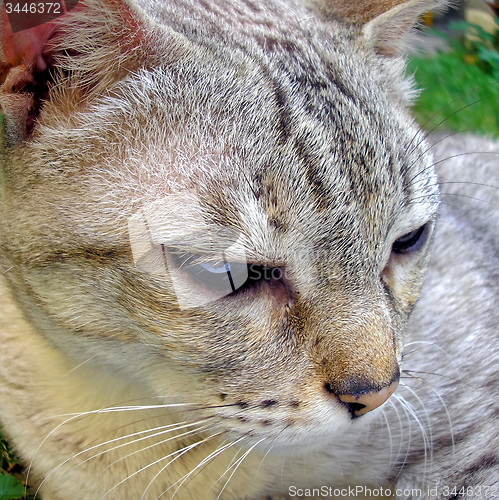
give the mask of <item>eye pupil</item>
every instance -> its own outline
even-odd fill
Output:
[[[426,240],[426,236],[428,232],[427,228],[429,224],[425,224],[417,229],[406,234],[400,238],[395,241],[392,246],[392,251],[395,253],[400,254],[418,250],[420,248],[421,248]]]

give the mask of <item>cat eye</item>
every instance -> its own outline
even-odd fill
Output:
[[[205,262],[200,260],[199,256],[194,254],[189,256],[184,256],[180,267],[190,275],[195,280],[211,289],[231,293],[241,287],[248,280],[248,263],[228,262],[224,259]]]
[[[417,229],[406,234],[396,240],[395,241],[392,246],[392,253],[400,254],[417,251],[423,246],[426,241],[430,231],[429,232],[430,224],[428,223],[423,225]]]
[[[282,269],[278,267],[273,268],[260,265],[228,261],[224,258],[216,260],[206,261],[200,255],[194,254],[179,253],[170,249],[169,254],[173,257],[179,268],[185,272],[197,282],[211,289],[229,294],[248,286],[261,280],[282,279]]]

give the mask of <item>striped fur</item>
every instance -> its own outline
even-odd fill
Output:
[[[41,53],[56,71],[32,76],[45,97],[33,96],[26,121],[13,112],[12,99],[25,98],[30,87],[2,86],[0,101],[5,116],[0,223],[0,256],[4,272],[0,316],[0,402],[0,422],[31,466],[43,500],[122,498],[239,499],[280,498],[296,488],[322,487],[440,488],[438,498],[447,498],[441,486],[492,486],[496,456],[489,447],[470,457],[466,439],[474,419],[453,406],[452,386],[424,387],[412,398],[401,390],[382,407],[358,418],[336,396],[382,391],[407,367],[419,382],[421,371],[436,372],[443,359],[404,351],[408,318],[419,296],[437,214],[439,194],[430,147],[406,109],[415,95],[397,53],[400,36],[432,2],[411,1],[387,11],[354,17],[329,5],[325,12],[296,1],[145,1],[139,6],[131,2],[82,0],[72,13],[59,19]],[[228,260],[284,273],[281,279],[262,280],[222,296],[173,264],[176,253],[198,256],[209,264],[213,245],[224,248]],[[452,344],[449,322],[428,322],[428,318],[460,315],[440,287],[453,261],[437,233],[438,254],[429,275],[433,288],[426,291],[410,331],[418,341],[431,342],[437,324],[443,339]],[[404,256],[393,251],[393,242],[424,225],[428,226],[420,249]],[[496,293],[483,271],[477,296],[492,305]],[[440,230],[455,247],[452,214]],[[16,69],[31,76],[31,66],[7,68],[7,83]],[[491,305],[484,319],[483,336],[496,313]],[[467,409],[472,393],[464,388],[458,401]],[[494,430],[489,421],[482,423],[482,440]],[[411,415],[420,400],[428,414]],[[451,430],[443,408],[458,419]]]

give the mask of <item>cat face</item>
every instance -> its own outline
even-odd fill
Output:
[[[153,395],[166,399],[181,392],[181,400],[207,406],[206,414],[220,417],[220,426],[238,436],[274,436],[278,445],[295,444],[352,425],[360,415],[384,402],[398,379],[404,325],[419,293],[438,201],[436,183],[424,141],[404,110],[405,101],[391,63],[361,43],[359,34],[350,27],[302,24],[286,13],[287,26],[271,36],[259,25],[242,41],[223,26],[207,40],[183,19],[181,10],[171,22],[176,34],[157,28],[154,34],[158,49],[124,61],[132,70],[110,69],[108,80],[82,83],[82,74],[58,80],[28,141],[10,146],[6,152],[2,220],[2,257],[12,269],[9,278],[32,321],[64,352],[82,362],[88,359],[146,385]],[[83,54],[59,60],[90,67],[90,56]],[[228,39],[227,46],[216,46],[216,39]],[[174,38],[174,50],[163,47]]]

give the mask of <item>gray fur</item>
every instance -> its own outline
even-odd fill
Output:
[[[432,149],[406,110],[415,93],[397,54],[401,35],[432,2],[414,0],[352,22],[340,16],[333,20],[298,2],[199,1],[127,3],[124,7],[88,0],[84,11],[61,19],[46,48],[59,72],[31,130],[10,103],[27,94],[3,86],[0,96],[7,132],[2,150],[2,189],[0,223],[0,254],[5,284],[0,312],[1,359],[0,368],[0,421],[22,455],[30,462],[44,500],[160,497],[174,494],[179,499],[254,499],[291,494],[290,488],[359,487],[402,489],[396,498],[433,498],[452,499],[452,488],[473,488],[457,498],[477,498],[478,488],[497,487],[497,353],[493,351],[497,314],[497,188],[446,184],[424,291],[411,317],[428,261],[431,237],[410,255],[396,255],[392,243],[425,224],[430,236],[437,216],[439,194]],[[264,281],[229,296],[215,296],[214,291],[195,283],[182,269],[160,267],[180,250],[210,261],[211,234],[224,248],[237,239],[228,259],[286,271],[284,280]],[[468,137],[465,152],[491,149],[490,155],[464,156],[442,165],[441,176],[491,185],[496,177],[496,144]],[[356,419],[339,396],[379,392],[391,386],[401,368],[403,385],[382,407]],[[469,188],[489,202],[475,205],[466,197],[455,211],[451,192],[466,193]],[[438,144],[442,157],[454,155],[462,141],[445,140]],[[156,435],[153,430],[173,425],[176,430]],[[469,172],[472,157],[480,167]]]

